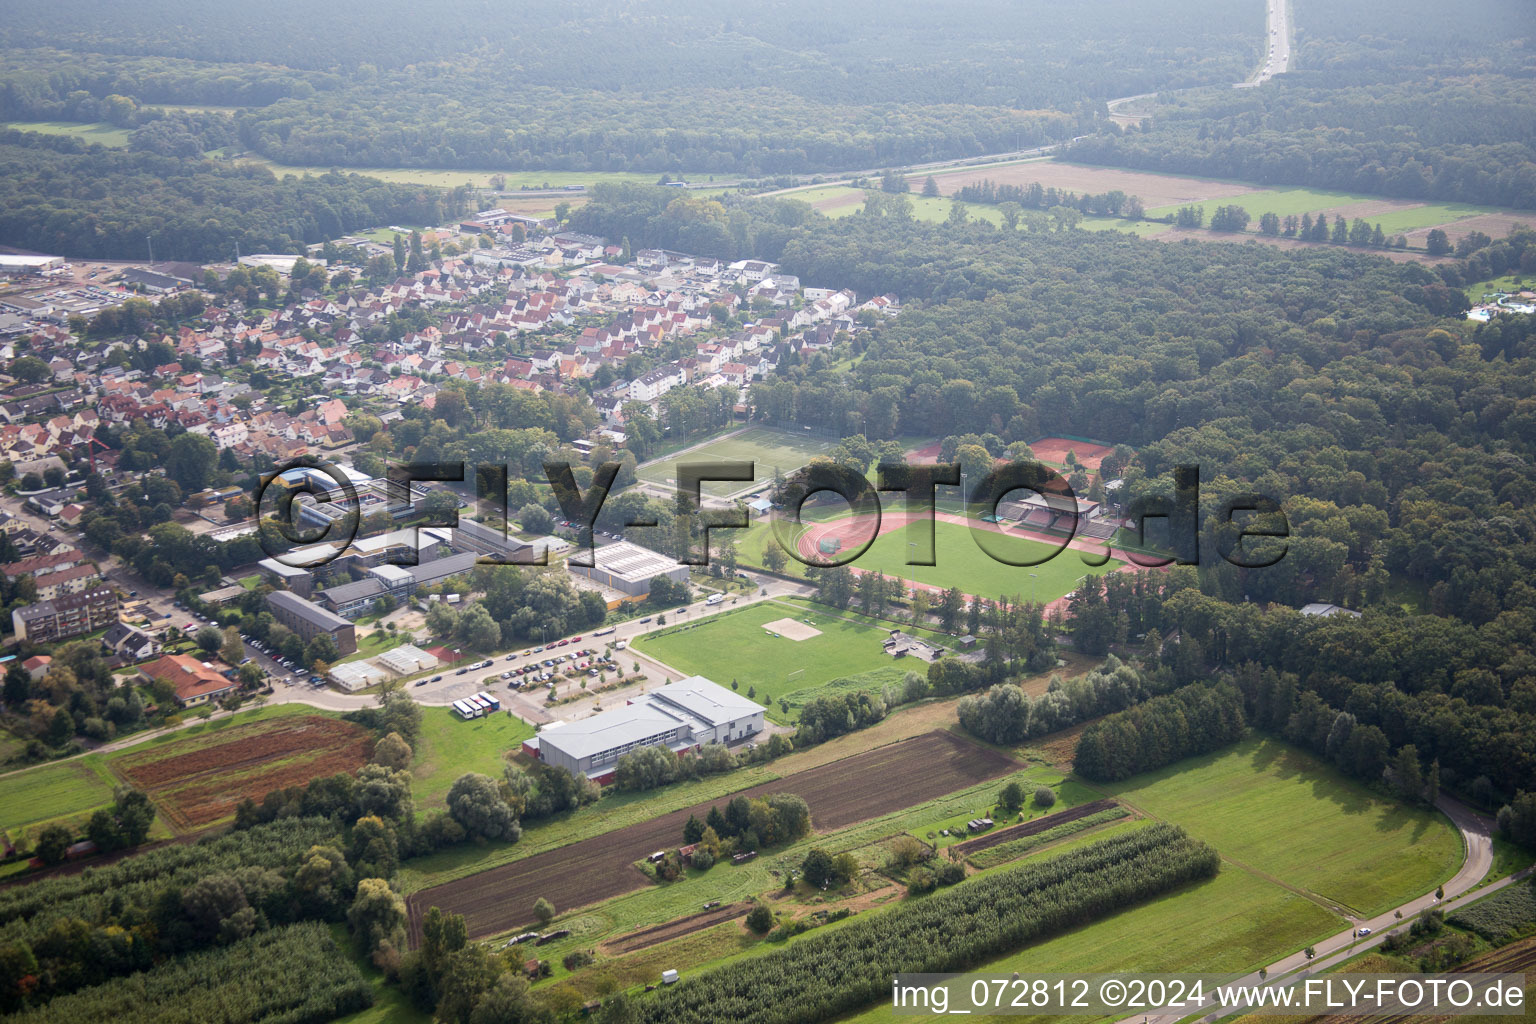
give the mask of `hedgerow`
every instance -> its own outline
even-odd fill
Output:
[[[978,879],[834,929],[800,939],[779,952],[733,962],[663,992],[641,1005],[640,1019],[647,1024],[670,1024],[706,1020],[729,1020],[737,1024],[791,1024],[828,1018],[869,1005],[887,994],[891,975],[900,972],[949,972],[976,968],[991,958],[1125,908],[1195,880],[1213,877],[1220,866],[1217,851],[1172,825],[1160,824],[1094,844],[1051,860]]]

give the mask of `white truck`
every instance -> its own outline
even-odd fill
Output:
[[[705,602],[706,606],[710,606],[717,605],[723,602],[726,597],[722,594],[717,593],[708,597]]]

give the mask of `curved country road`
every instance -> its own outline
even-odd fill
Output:
[[[1466,858],[1457,873],[1444,884],[1445,899],[1438,899],[1432,891],[1373,918],[1351,921],[1351,928],[1314,944],[1316,957],[1310,961],[1301,951],[1267,965],[1267,977],[1261,978],[1257,971],[1233,980],[1232,985],[1255,987],[1284,987],[1336,967],[1350,958],[1381,943],[1393,928],[1406,926],[1422,910],[1437,906],[1449,910],[1527,877],[1534,870],[1530,867],[1473,892],[1493,865],[1492,837],[1494,822],[1451,797],[1441,795],[1435,806],[1449,817],[1462,836]],[[1119,1024],[1174,1024],[1191,1016],[1188,1012],[1171,1012],[1151,1017],[1139,1014],[1123,1019]],[[1204,1024],[1247,1009],[1239,1006],[1214,1006],[1197,1019]],[[1370,928],[1373,934],[1363,939],[1355,937],[1360,927]]]

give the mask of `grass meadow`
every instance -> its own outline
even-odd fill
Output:
[[[836,679],[890,667],[894,660],[881,649],[885,629],[846,620],[807,607],[770,601],[677,626],[672,625],[635,640],[634,648],[688,674],[701,674],[726,687],[736,681],[742,694],[755,687],[755,700],[768,706],[768,717],[780,721],[787,720],[777,703],[780,698]],[[764,624],[783,618],[806,622],[821,631],[819,636],[797,641],[769,633]]]
[[[637,469],[637,477],[644,482],[668,488],[674,486],[678,463],[733,461],[752,461],[756,477],[755,484],[740,482],[705,483],[703,487],[706,493],[722,497],[772,483],[776,471],[787,475],[804,465],[814,456],[829,454],[838,446],[839,440],[764,427],[753,427],[706,443],[684,453],[655,460]]]
[[[533,727],[514,715],[495,713],[478,719],[462,720],[448,707],[423,707],[420,733],[414,750],[412,787],[416,810],[420,812],[444,806],[447,793],[456,779],[467,772],[478,772],[500,780],[506,754],[517,752],[523,741],[534,734]]]
[[[72,136],[89,143],[96,143],[112,148],[127,147],[130,130],[105,123],[82,123],[59,121],[42,121],[38,122],[4,122],[3,128],[46,134]]]
[[[1086,566],[1077,552],[1065,549],[1036,566],[1014,566],[998,561],[977,545],[969,528],[941,521],[935,524],[934,566],[906,565],[917,527],[911,524],[879,536],[867,551],[851,563],[853,567],[943,588],[956,587],[967,593],[988,598],[1016,596],[1048,603],[1076,589],[1079,580],[1086,575],[1110,572],[1122,564],[1114,559],[1099,567]],[[1054,546],[1022,537],[992,534],[987,541],[1013,561],[1049,557]]]
[[[1430,890],[1453,875],[1462,861],[1462,842],[1452,825],[1435,811],[1407,806],[1376,795],[1309,754],[1271,739],[1253,737],[1225,751],[1179,763],[1108,788],[1112,794],[1155,816],[1176,823],[1215,846],[1224,857],[1353,910],[1361,916],[1372,916]]]

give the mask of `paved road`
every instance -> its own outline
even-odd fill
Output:
[[[495,656],[490,667],[471,670],[460,676],[454,668],[444,669],[440,680],[407,689],[416,702],[425,706],[449,706],[454,701],[482,690],[518,698],[504,703],[533,725],[556,718],[573,719],[589,715],[600,700],[611,706],[622,700],[629,689],[612,691],[545,710],[540,689],[531,686],[528,695],[514,693],[500,676],[507,669],[548,658],[550,649],[537,653],[530,650]],[[294,703],[331,711],[347,711],[375,705],[375,697],[365,694],[347,694],[307,683],[308,673],[293,674],[247,644],[247,654],[272,675],[273,693],[265,699],[268,704]],[[584,631],[579,642],[551,649],[558,654],[580,649],[600,651],[610,642],[624,641],[627,648],[614,656],[624,666],[639,662],[648,677],[647,683],[635,684],[637,689],[658,680],[680,678],[682,673],[627,646],[634,638],[657,628],[654,615],[615,625],[613,633],[597,636]],[[701,599],[689,605],[685,613],[666,612],[669,622],[692,621],[778,597],[811,594],[811,586],[753,575],[755,590],[711,607]],[[201,724],[201,719],[192,716],[176,727],[137,733],[78,754],[124,749],[179,729]],[[185,609],[173,609],[178,627],[190,620],[201,626]],[[118,570],[116,575],[134,578],[129,570]],[[578,685],[574,682],[561,682],[562,689]],[[214,718],[227,717],[228,712],[216,712]],[[474,660],[477,665],[487,660],[483,657]],[[170,597],[162,602],[169,608]]]
[[[1244,83],[1239,83],[1239,87],[1251,87],[1260,85],[1277,75],[1290,71],[1291,49],[1291,37],[1289,15],[1289,0],[1268,0],[1265,43],[1267,50],[1262,64],[1254,76]]]
[[[1466,860],[1455,876],[1444,884],[1445,899],[1438,899],[1432,891],[1371,919],[1350,919],[1351,928],[1314,944],[1315,958],[1309,961],[1303,950],[1268,965],[1265,979],[1256,972],[1234,980],[1234,985],[1281,987],[1331,969],[1363,951],[1379,945],[1394,927],[1405,927],[1420,911],[1437,906],[1449,910],[1528,876],[1534,870],[1529,868],[1473,892],[1493,865],[1492,838],[1495,823],[1460,802],[1442,794],[1435,806],[1447,815],[1462,835]],[[1191,1016],[1183,1011],[1148,1017],[1140,1014],[1125,1018],[1120,1024],[1138,1024],[1145,1019],[1151,1024],[1172,1024]],[[1214,1007],[1198,1019],[1208,1023],[1248,1008],[1235,1006]],[[1360,928],[1370,928],[1371,934],[1364,938],[1357,937]]]

